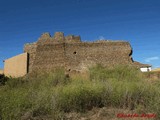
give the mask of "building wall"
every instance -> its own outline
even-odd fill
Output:
[[[27,74],[27,63],[28,55],[27,53],[23,53],[23,54],[18,55],[6,60],[5,59],[4,68],[4,74],[7,76],[18,77],[25,76],[23,75]]]
[[[143,72],[147,72],[151,71],[151,67],[144,67],[139,69]]]
[[[0,74],[3,74],[3,70],[0,70]]]

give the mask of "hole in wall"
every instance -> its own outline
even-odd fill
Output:
[[[68,69],[68,71],[71,71],[71,69]]]
[[[73,54],[77,54],[76,50],[74,53],[73,51]]]

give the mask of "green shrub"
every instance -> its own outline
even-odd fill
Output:
[[[149,113],[153,113],[157,114],[159,120],[160,114],[160,101],[159,103],[160,95],[160,81],[153,82],[146,81],[141,73],[135,69],[130,67],[124,66],[120,66],[110,69],[105,68],[100,66],[95,66],[97,67],[90,68],[90,79],[87,80],[80,77],[70,78],[66,78],[63,70],[59,69],[53,73],[45,73],[28,76],[24,78],[11,78],[7,81],[5,86],[0,87],[0,116],[3,120],[7,120],[11,119],[14,120],[21,119],[25,114],[29,112],[32,118],[40,116],[51,115],[54,120],[64,119],[64,113],[72,111],[80,112],[84,112],[93,108],[94,107],[113,107],[127,109],[135,110],[138,112]]]
[[[97,65],[97,66],[90,68],[90,76],[91,80],[100,80],[102,81],[111,80],[109,79],[114,80],[133,81],[137,81],[141,80],[143,76],[141,72],[135,68],[130,66],[116,66],[112,68],[107,68],[100,66],[102,65]]]
[[[36,75],[33,75],[33,74],[30,76],[28,78],[32,85],[36,85],[36,87],[39,85],[44,86],[51,87],[55,86],[54,87],[58,85],[64,85],[68,83],[69,83],[69,77],[68,79],[65,75],[65,73],[64,69],[58,69],[52,72],[46,73],[48,72],[42,72],[37,75],[37,72],[36,74],[35,72]]]
[[[103,96],[102,94],[104,93],[105,87],[104,85],[100,83],[94,84],[90,82],[84,82],[84,81],[80,83],[80,81],[77,81],[78,84],[72,83],[70,85],[59,88],[59,92],[58,105],[59,109],[66,112],[73,111],[85,111],[94,107],[100,107],[104,106],[102,100],[103,102]]]
[[[21,78],[9,78],[7,82],[6,83],[7,87],[10,88],[15,88],[24,86],[28,81],[24,80]]]
[[[17,89],[11,89],[13,90],[9,89],[11,90],[0,91],[0,104],[1,102],[0,107],[1,115],[4,120],[16,119],[20,119],[19,118],[22,112],[28,110],[26,109],[30,107],[30,104],[27,99],[27,91],[25,89],[21,88]]]
[[[2,74],[0,74],[0,87],[1,85],[5,85],[5,84],[8,80],[9,78],[5,76]]]

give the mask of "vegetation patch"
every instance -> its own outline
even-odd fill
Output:
[[[53,73],[49,73],[33,74],[24,78],[10,78],[6,81],[4,85],[0,87],[0,115],[1,119],[6,120],[12,119],[13,120],[21,119],[25,120],[30,119],[38,119],[42,118],[47,119],[52,119],[56,120],[65,119],[67,114],[76,112],[81,114],[93,109],[98,108],[114,108],[127,110],[134,111],[138,114],[139,113],[153,113],[157,115],[156,119],[160,119],[160,102],[158,101],[160,98],[160,81],[149,82],[146,78],[144,74],[133,68],[126,66],[118,66],[114,68],[110,69],[105,68],[99,65],[90,68],[89,74],[90,76],[87,80],[81,77],[66,78],[64,70],[60,69]]]

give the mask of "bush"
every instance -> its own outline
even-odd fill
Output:
[[[23,78],[9,78],[7,82],[6,83],[6,84],[8,88],[12,88],[23,87],[25,85],[27,85],[25,84],[29,81],[25,80],[21,79]]]
[[[66,112],[75,111],[79,111],[84,112],[84,111],[92,109],[94,107],[100,107],[104,106],[103,101],[103,95],[105,88],[105,86],[103,84],[99,83],[96,84],[89,82],[84,81],[80,83],[80,81],[76,81],[80,84],[76,84],[76,82],[72,83],[70,85],[59,88],[59,94],[57,107],[62,111]]]
[[[91,80],[99,80],[103,81],[106,80],[104,81],[108,80],[129,81],[138,81],[142,79],[143,77],[142,73],[138,70],[136,68],[129,66],[116,66],[113,68],[107,68],[100,66],[102,65],[97,65],[97,66],[90,68],[90,74]]]
[[[8,80],[9,78],[5,76],[2,74],[0,74],[0,87],[1,85],[5,85],[5,84]]]

